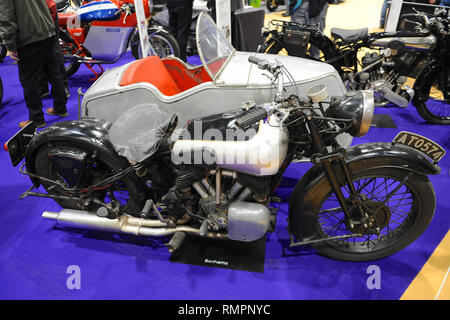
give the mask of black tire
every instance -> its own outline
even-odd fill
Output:
[[[170,56],[180,57],[180,49],[177,41],[173,35],[169,32],[161,28],[156,27],[152,27],[148,29],[149,40],[152,47],[155,52],[153,52],[153,55],[158,55],[160,58],[164,58]],[[139,33],[135,32],[132,37],[131,44],[131,48],[133,57],[137,60],[142,58],[142,55],[140,45]]]
[[[380,236],[368,233],[363,236],[317,243],[312,245],[317,250],[319,254],[336,260],[353,261],[369,261],[384,258],[393,254],[406,247],[418,238],[425,230],[431,221],[435,210],[435,193],[432,185],[426,176],[413,174],[387,203],[376,217],[375,221],[381,220]],[[346,223],[344,214],[337,201],[333,199],[334,194],[326,176],[322,176],[315,184],[304,193],[304,198],[298,198],[301,194],[296,194],[295,189],[292,197],[297,197],[290,203],[293,207],[290,213],[290,227],[295,236],[299,237],[299,210],[304,210],[314,214],[316,238],[322,238],[357,233]],[[391,191],[403,181],[410,171],[394,168],[370,168],[370,160],[368,163],[351,164],[350,169],[357,167],[359,171],[352,170],[355,187],[360,189],[368,196],[368,200],[364,202],[366,206],[377,208],[384,198],[377,193],[383,194],[383,188],[388,185]],[[330,226],[328,222],[334,219],[338,222]],[[403,199],[411,202],[402,204]],[[375,188],[371,192],[367,192],[371,187]],[[395,210],[391,210],[390,205],[394,206]],[[366,181],[368,186],[362,187]]]
[[[75,43],[61,30],[60,29],[59,35],[60,45],[62,52],[63,57],[68,54],[70,54],[74,53],[74,51]],[[81,63],[79,62],[65,62],[66,78],[68,78],[77,72],[81,65]]]
[[[114,173],[124,169],[126,160],[116,156],[112,156],[98,150],[94,150],[92,146],[89,146],[79,143],[63,141],[59,141],[45,144],[37,151],[35,159],[35,171],[37,175],[54,181],[65,182],[54,166],[48,155],[57,150],[63,150],[77,154],[81,154],[85,151],[89,155],[97,151],[96,159],[90,163],[85,170],[78,186],[78,188],[88,187]],[[133,175],[128,175],[124,179],[94,193],[97,199],[104,202],[110,202],[112,198],[120,203],[121,212],[134,215],[138,214],[143,207],[144,203],[144,197],[140,196],[138,184],[136,183],[137,177]],[[64,208],[83,210],[96,210],[100,205],[92,203],[86,206],[74,200],[68,200],[54,199],[58,204]],[[50,188],[53,184],[43,181],[42,183],[48,194],[67,195],[65,191],[61,188],[57,187]],[[125,197],[118,200],[118,195]]]
[[[443,89],[439,84],[439,80],[442,75],[437,71],[434,76],[424,82],[423,86],[416,90],[416,94],[413,100],[413,104],[416,108],[421,117],[425,119],[428,123],[446,125],[450,124],[450,101],[445,99]],[[436,96],[434,98],[430,96],[430,95]],[[450,90],[448,87],[447,90]]]
[[[267,9],[271,12],[275,11],[278,7],[279,6],[276,0],[266,0],[266,5]]]

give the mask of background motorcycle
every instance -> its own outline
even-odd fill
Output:
[[[26,127],[7,144],[14,165],[18,165],[26,152],[26,171],[20,170],[31,178],[35,186],[43,185],[48,194],[27,191],[21,197],[32,195],[52,198],[65,208],[60,212],[44,212],[43,217],[57,220],[59,225],[149,236],[174,235],[167,247],[172,251],[180,247],[186,234],[247,242],[257,240],[275,228],[276,209],[272,208],[273,193],[283,176],[284,171],[293,159],[309,157],[314,165],[298,182],[291,197],[289,207],[289,230],[292,247],[311,243],[323,256],[356,262],[383,258],[400,250],[419,237],[431,221],[435,207],[434,189],[426,175],[440,173],[436,163],[444,155],[440,147],[427,140],[427,154],[435,163],[426,160],[424,153],[407,146],[414,134],[404,134],[394,143],[373,143],[354,146],[347,150],[339,148],[335,138],[344,131],[359,137],[368,131],[373,114],[373,97],[370,91],[349,92],[346,96],[327,98],[326,87],[321,84],[308,90],[308,97],[298,97],[298,91],[286,98],[284,80],[292,77],[281,64],[268,62],[252,56],[248,60],[271,74],[277,92],[273,102],[258,106],[245,103],[242,109],[189,121],[185,128],[186,138],[171,142],[170,137],[176,125],[176,117],[168,114],[155,105],[138,105],[126,112],[113,124],[101,120],[87,118],[76,121],[58,122],[33,136]],[[235,139],[226,141],[194,139],[200,121],[202,129],[233,130]],[[236,154],[252,159],[255,151],[269,150],[262,162],[237,162]],[[249,136],[238,135],[238,130],[254,129]],[[184,161],[175,162],[179,155]],[[330,104],[325,112],[324,103]]]
[[[449,92],[447,68],[442,66],[449,66],[448,41],[448,22],[445,10],[437,10],[431,19],[422,13],[407,14],[402,16],[405,23],[409,17],[421,17],[424,24],[419,24],[414,32],[401,31],[397,32],[380,32],[368,34],[368,29],[348,30],[332,28],[331,33],[335,41],[330,39],[314,26],[275,20],[271,22],[273,29],[264,31],[265,43],[259,48],[260,52],[276,54],[283,54],[322,60],[334,66],[340,73],[349,89],[374,89],[376,96],[376,106],[384,106],[390,103],[402,107],[406,107],[412,99],[413,104],[424,119],[431,123],[444,124],[450,124],[450,112],[448,96]],[[417,77],[413,90],[405,84],[407,77]],[[318,49],[318,55],[312,55],[313,50],[307,50],[311,44]],[[428,102],[431,90],[438,98]],[[358,53],[364,49],[366,53],[361,59]],[[377,51],[367,52],[367,49],[376,49]]]
[[[114,0],[106,1],[102,0],[84,1],[81,4],[75,0],[70,0],[70,6],[64,6],[58,14],[60,27],[60,41],[66,62],[66,70],[67,76],[73,75],[78,69],[81,63],[85,63],[88,68],[98,76],[97,72],[92,69],[92,65],[110,64],[116,62],[130,45],[133,56],[137,59],[142,58],[139,36],[137,29],[137,20],[133,0]],[[152,54],[162,57],[169,56],[179,56],[179,48],[176,39],[162,27],[153,27],[148,29],[149,39],[152,49]],[[148,19],[150,16],[150,2],[144,1],[144,9]],[[70,23],[75,22],[75,17],[78,17],[81,24],[79,27],[71,27]]]

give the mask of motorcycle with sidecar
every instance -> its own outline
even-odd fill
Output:
[[[146,236],[173,236],[167,245],[171,253],[181,247],[186,234],[209,238],[250,242],[261,238],[276,227],[277,210],[270,205],[277,200],[274,194],[288,165],[296,159],[308,158],[314,166],[299,180],[290,198],[289,209],[289,224],[290,246],[313,245],[323,256],[350,261],[365,261],[383,258],[401,250],[420,236],[432,219],[436,204],[433,186],[427,176],[441,172],[437,164],[446,152],[430,139],[408,132],[401,132],[392,143],[371,143],[342,148],[337,140],[344,132],[351,136],[362,136],[368,132],[374,111],[374,100],[372,91],[340,92],[341,83],[328,65],[306,60],[303,71],[312,75],[312,79],[299,78],[299,74],[288,69],[293,64],[292,57],[277,61],[271,55],[235,53],[209,16],[202,14],[199,18],[199,45],[203,66],[184,76],[211,77],[198,92],[211,93],[208,102],[188,98],[190,93],[185,95],[181,118],[177,117],[171,97],[179,95],[177,83],[145,82],[140,88],[137,81],[122,92],[129,100],[120,100],[120,89],[109,104],[109,113],[99,113],[94,104],[84,104],[83,111],[101,116],[57,123],[36,134],[31,124],[21,130],[7,144],[13,165],[17,165],[26,157],[20,172],[30,177],[34,185],[20,197],[32,196],[52,198],[64,208],[61,212],[44,212],[43,217],[65,227],[97,230]],[[107,79],[130,79],[126,70],[143,62],[139,61],[104,74]],[[274,94],[270,100],[255,103],[244,99],[236,106],[234,94],[240,99],[262,94]],[[135,100],[130,98],[139,95],[139,90],[159,93],[158,99]],[[241,64],[237,80],[225,67],[234,63]],[[209,105],[209,110],[201,110],[190,119],[185,119],[198,105]],[[98,100],[107,93],[100,94],[99,81],[92,88]],[[42,184],[47,193],[34,192],[33,188]],[[122,103],[128,106],[115,115],[114,109]],[[312,66],[325,74],[307,71]],[[216,106],[231,105],[225,109]]]

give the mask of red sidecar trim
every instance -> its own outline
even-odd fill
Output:
[[[158,56],[150,56],[131,63],[125,71],[120,82],[120,86],[125,86],[141,82],[145,82],[153,85],[163,94],[167,96],[172,96],[181,92],[174,80]]]

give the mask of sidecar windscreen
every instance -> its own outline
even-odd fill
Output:
[[[125,157],[132,162],[139,162],[149,157],[155,153],[159,147],[164,137],[164,133],[171,123],[174,116],[161,109],[156,104],[140,104],[123,113],[112,125],[108,134],[109,139],[117,153]]]
[[[201,13],[198,19],[196,34],[198,52],[203,65],[212,79],[215,80],[215,79],[223,69],[235,50],[225,36],[223,32],[230,32],[230,30],[219,30],[217,26],[212,19],[207,13]]]

